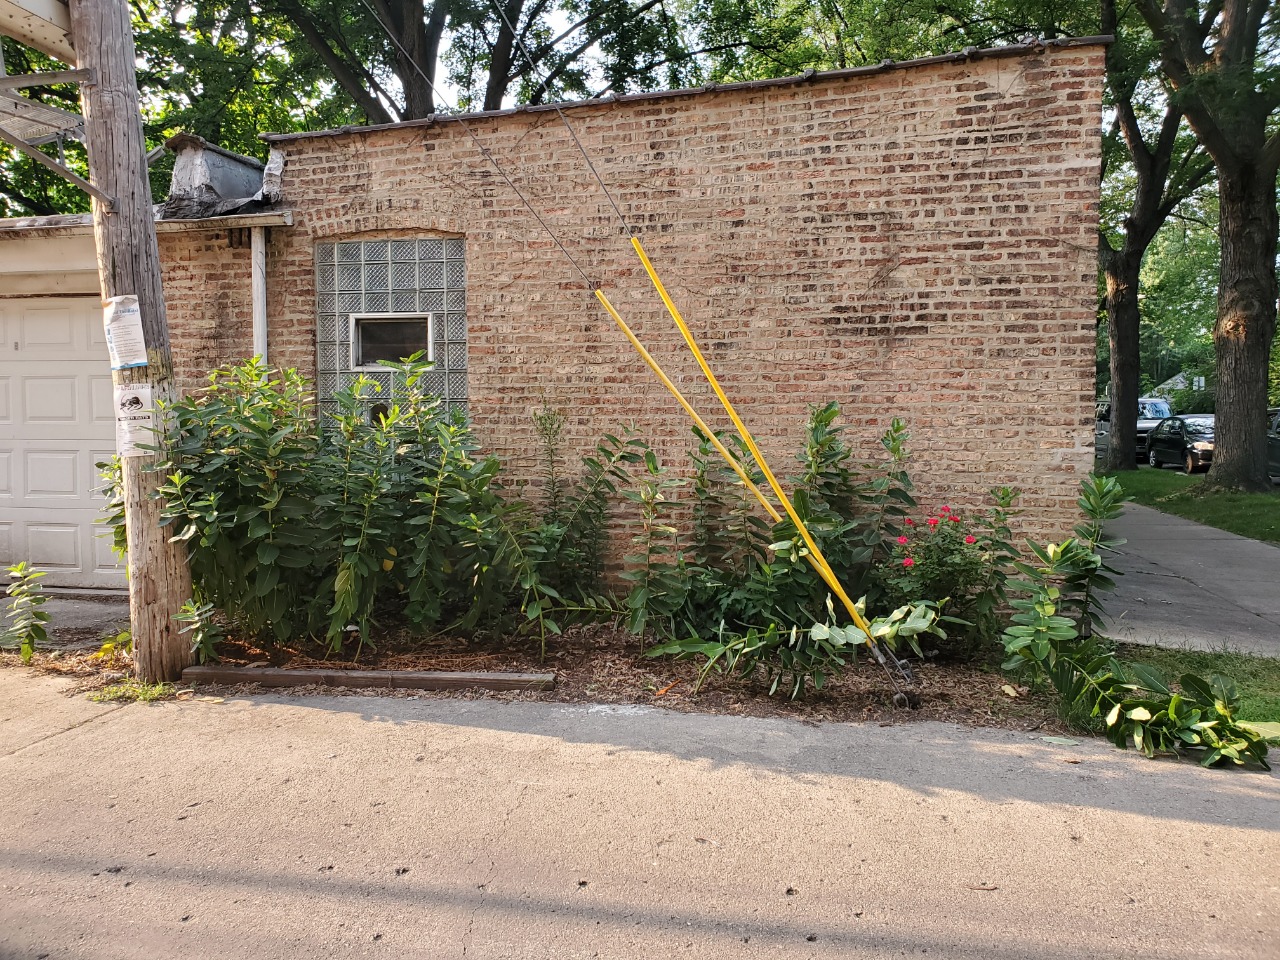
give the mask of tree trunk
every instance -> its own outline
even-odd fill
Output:
[[[428,35],[424,0],[395,0],[389,4],[394,18],[391,26],[396,32],[403,51],[397,48],[395,55],[397,70],[405,95],[405,107],[402,118],[408,120],[425,118],[435,112],[433,87],[438,50],[439,33],[432,38]],[[436,7],[447,6],[447,0],[436,0],[432,12],[433,22],[437,12]]]
[[[502,108],[502,102],[509,85],[512,61],[516,40],[515,34],[508,27],[506,22],[499,17],[497,40],[492,48],[483,109],[488,110],[498,110]],[[519,29],[519,20],[523,5],[523,0],[509,0],[505,5],[506,19],[514,28]]]
[[[1140,315],[1138,298],[1140,269],[1143,251],[1134,251],[1127,246],[1118,252],[1103,245],[1101,258],[1106,286],[1106,307],[1110,348],[1111,414],[1108,452],[1102,464],[1105,471],[1131,470],[1136,468],[1136,437],[1138,413],[1140,353],[1139,345]]]
[[[1216,354],[1216,420],[1214,460],[1207,481],[1215,487],[1267,492],[1272,488],[1267,474],[1266,425],[1268,362],[1277,319],[1277,286],[1275,262],[1277,246],[1276,184],[1274,170],[1269,175],[1251,163],[1229,170],[1219,169],[1221,265],[1217,320],[1213,332]]]
[[[139,298],[149,365],[112,372],[115,385],[151,384],[154,402],[175,400],[167,323],[135,73],[135,52],[129,12],[123,0],[72,0],[70,7],[73,42],[80,67],[94,71],[94,80],[81,86],[90,182],[115,199],[115,209],[108,212],[98,200],[93,201],[93,220],[103,299],[127,294]],[[160,477],[151,471],[158,458],[151,456],[123,458],[123,485],[126,515],[131,626],[138,674],[146,682],[179,679],[182,669],[191,663],[191,646],[172,617],[192,594],[184,547],[170,542],[167,529],[160,525],[160,503],[154,497]]]

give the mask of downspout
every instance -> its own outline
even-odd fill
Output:
[[[267,302],[266,287],[266,252],[265,227],[253,226],[251,230],[251,295],[253,354],[265,363],[268,359]]]

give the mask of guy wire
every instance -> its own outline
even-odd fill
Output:
[[[482,154],[510,187],[572,265],[591,290],[595,284],[570,253],[560,239],[469,126],[460,111],[451,116],[454,121],[460,123],[466,133]],[[410,64],[430,89],[437,101],[456,111],[458,107],[443,96],[437,87],[398,40],[367,0],[360,0],[391,42]]]

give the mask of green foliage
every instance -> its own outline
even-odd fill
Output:
[[[102,689],[90,694],[88,698],[92,701],[102,703],[114,702],[121,703],[139,702],[148,703],[173,699],[176,695],[176,688],[170,683],[160,682],[152,684],[135,678],[131,678],[119,683],[107,685]]]
[[[651,628],[666,636],[674,632],[678,615],[686,603],[691,583],[691,575],[681,552],[677,527],[667,517],[673,494],[685,485],[682,481],[669,477],[667,469],[660,465],[654,452],[646,449],[643,460],[644,471],[623,495],[637,505],[638,513],[632,542],[638,551],[623,558],[630,567],[620,576],[633,584],[626,598],[627,627],[639,635]]]
[[[648,447],[629,427],[621,436],[606,433],[591,455],[584,457],[582,474],[571,485],[565,480],[561,449],[565,420],[563,414],[545,407],[533,417],[542,452],[543,494],[540,524],[536,532],[537,548],[542,559],[539,565],[540,576],[551,587],[563,594],[587,601],[598,600],[602,592],[601,583],[610,499],[629,481],[628,467],[641,461]]]
[[[362,649],[378,616],[401,614],[415,627],[468,630],[503,625],[536,630],[544,641],[568,617],[608,613],[610,606],[596,596],[607,504],[627,463],[640,459],[639,440],[607,437],[575,482],[541,520],[527,504],[505,499],[498,490],[498,460],[478,455],[468,427],[423,389],[427,364],[413,358],[397,365],[393,395],[375,406],[379,385],[361,376],[335,395],[336,412],[323,423],[315,421],[308,387],[295,371],[270,372],[257,360],[215,371],[205,392],[178,402],[168,411],[173,427],[161,492],[175,540],[186,542],[200,610],[219,609],[238,627],[262,639],[284,641],[312,635],[336,651],[353,638]],[[203,615],[199,645],[211,651],[209,620]]]
[[[216,646],[226,635],[215,619],[216,610],[212,603],[198,603],[193,599],[185,602],[173,619],[183,626],[179,632],[190,634],[192,650],[197,656],[200,663],[217,662]],[[107,644],[100,653],[109,658],[115,650],[107,651]]]
[[[713,635],[715,639],[696,637],[671,640],[650,650],[648,656],[696,656],[706,659],[696,687],[700,686],[710,672],[716,670],[746,678],[762,673],[769,695],[784,692],[791,700],[803,697],[810,682],[818,692],[825,686],[828,679],[856,660],[858,646],[867,641],[867,636],[856,627],[837,625],[834,609],[828,603],[828,621],[814,623],[806,627],[794,624],[788,629],[771,624],[763,628],[751,627],[742,633],[730,632],[723,627]],[[868,624],[871,635],[893,651],[904,642],[919,652],[918,636],[929,634],[945,639],[936,603],[922,602],[897,609],[887,616],[873,619]],[[865,599],[859,603],[860,612],[865,610]]]
[[[1016,556],[1010,540],[1009,518],[1018,493],[1010,488],[996,488],[990,492],[995,505],[988,512],[967,517],[944,504],[937,515],[903,522],[909,525],[895,540],[892,554],[880,566],[880,578],[888,604],[906,603],[922,597],[946,601],[950,616],[970,623],[969,639],[988,639],[996,634],[1000,611],[1006,603],[1007,572]]]
[[[1239,685],[1241,696],[1241,707],[1237,715],[1243,721],[1280,723],[1280,658],[1263,656],[1223,649],[1207,650],[1174,649],[1135,644],[1122,647],[1124,662],[1150,667],[1167,676],[1177,677],[1190,672],[1204,676],[1216,673],[1231,676]]]
[[[636,542],[646,550],[629,558],[636,568],[627,575],[636,584],[629,602],[632,630],[655,629],[663,640],[650,654],[705,657],[704,675],[717,668],[745,677],[763,674],[768,691],[798,698],[810,687],[821,689],[828,679],[853,660],[856,649],[868,636],[836,614],[828,587],[808,564],[806,547],[794,523],[787,519],[771,528],[751,511],[744,486],[733,472],[714,463],[708,438],[702,437],[693,457],[693,532],[688,549],[681,551],[675,526],[660,520],[668,489],[675,489],[653,457],[647,460],[648,476],[634,495],[642,510]],[[792,477],[792,503],[847,590],[871,587],[883,595],[878,569],[892,553],[892,541],[907,524],[906,512],[915,505],[906,466],[907,430],[895,419],[880,441],[887,458],[856,467],[837,420],[841,409],[834,403],[811,408],[797,477]],[[918,637],[928,634],[944,640],[940,598],[915,596],[870,623],[873,637],[893,650],[901,640],[919,653]],[[1007,518],[1002,512],[981,530],[993,543]],[[740,449],[731,447],[750,476],[755,466]],[[996,579],[988,576],[991,597],[999,596]]]
[[[1143,469],[1127,471],[1117,476],[1126,493],[1137,502],[1161,511],[1252,539],[1280,544],[1280,492],[1243,493],[1237,492],[1217,492],[1206,496],[1202,477],[1186,475],[1180,471]]]
[[[31,664],[37,645],[49,643],[45,625],[49,622],[49,614],[41,609],[47,599],[41,591],[39,580],[45,576],[45,572],[33,570],[26,561],[7,566],[6,572],[12,581],[6,588],[7,600],[5,614],[5,626],[0,635],[0,647],[20,650],[22,663]]]
[[[1075,528],[1077,536],[1059,544],[1029,545],[1037,563],[1017,562],[1016,567],[1027,579],[1008,586],[1026,591],[1030,596],[1012,601],[1016,612],[1003,638],[1006,655],[1005,668],[1024,671],[1035,681],[1048,681],[1057,693],[1064,716],[1077,722],[1101,722],[1113,743],[1122,748],[1132,745],[1149,756],[1192,748],[1205,750],[1201,763],[1209,767],[1226,760],[1239,764],[1252,761],[1267,769],[1267,746],[1263,737],[1238,722],[1240,695],[1233,682],[1216,674],[1207,680],[1187,673],[1179,679],[1180,691],[1174,691],[1157,670],[1142,664],[1125,665],[1116,660],[1111,650],[1092,634],[1092,627],[1101,624],[1097,612],[1097,594],[1114,586],[1101,555],[1121,542],[1103,539],[1102,524],[1118,515],[1124,496],[1115,478],[1091,477],[1082,483],[1080,505],[1087,519]]]
[[[904,423],[896,418],[879,441],[888,458],[879,463],[867,462],[859,470],[851,466],[852,453],[842,439],[843,427],[834,425],[840,407],[834,403],[811,409],[804,450],[800,456],[803,472],[793,479],[793,505],[841,583],[852,596],[867,593],[877,598],[876,565],[891,552],[891,541],[901,534],[908,510],[915,506],[909,474],[906,469],[908,433]],[[759,566],[754,577],[742,588],[743,622],[777,622],[787,624],[811,622],[819,619],[828,595],[828,587],[804,558],[808,552],[795,525],[786,517],[770,532],[772,560]]]

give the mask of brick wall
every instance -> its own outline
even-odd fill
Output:
[[[918,65],[866,76],[582,106],[566,114],[779,473],[789,472],[809,404],[838,400],[867,455],[892,416],[907,419],[913,435],[913,475],[925,503],[976,504],[996,484],[1023,488],[1023,533],[1060,536],[1074,521],[1075,488],[1092,464],[1096,236],[1103,48],[1089,45],[961,62]],[[285,197],[296,226],[272,231],[269,276],[272,360],[314,371],[314,246],[318,240],[444,234],[467,240],[469,405],[478,435],[519,476],[533,476],[531,411],[547,402],[568,412],[571,445],[582,450],[619,421],[634,420],[671,464],[687,464],[688,422],[595,303],[589,289],[456,121],[282,140]],[[598,280],[659,361],[714,424],[715,403],[631,252],[619,223],[555,112],[529,111],[472,119],[469,128],[504,166],[590,277]],[[247,250],[215,249],[185,236],[161,242],[174,336],[184,378],[219,355],[221,330],[230,322],[247,337]]]

